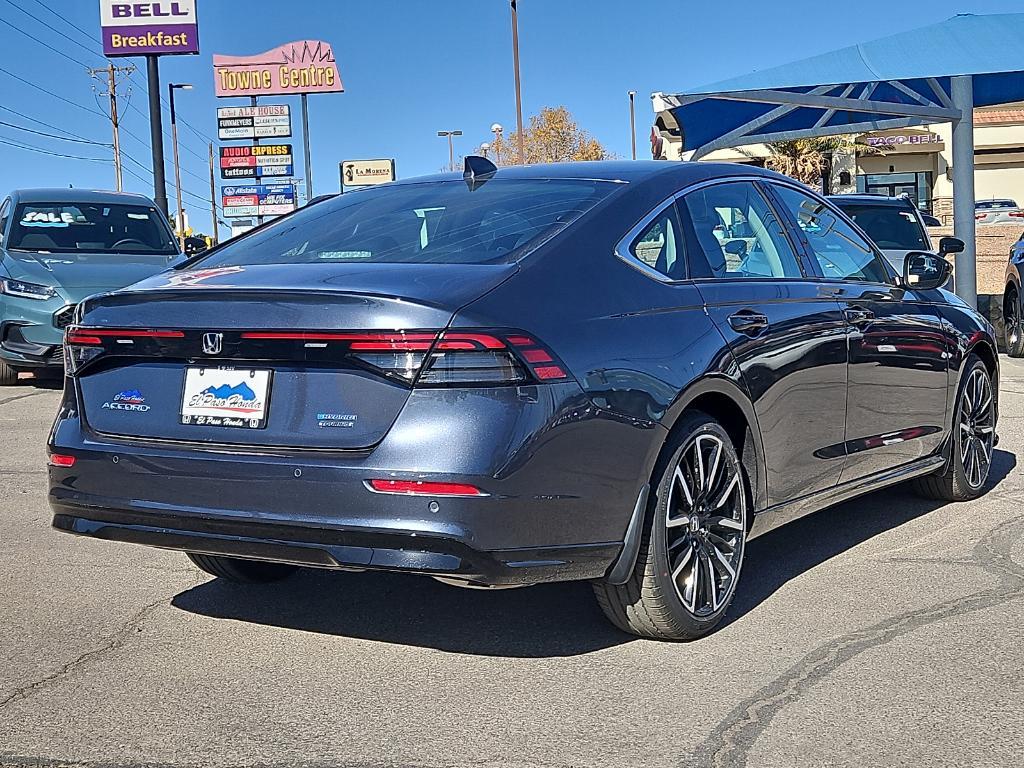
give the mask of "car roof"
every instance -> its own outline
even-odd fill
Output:
[[[17,202],[28,203],[97,203],[143,205],[150,207],[156,207],[151,199],[141,194],[100,190],[94,190],[71,188],[31,188],[14,190],[11,195]]]
[[[493,178],[498,179],[565,179],[598,180],[621,182],[638,182],[661,177],[672,177],[675,182],[684,183],[722,176],[750,175],[777,178],[787,178],[776,173],[754,166],[736,163],[636,160],[611,160],[607,161],[585,161],[517,166],[500,166]],[[405,179],[393,183],[397,185],[438,181],[462,180],[462,171],[442,173]]]
[[[862,205],[871,205],[897,207],[914,207],[912,202],[908,198],[866,194],[842,194],[827,196],[827,199],[839,205],[846,203]]]

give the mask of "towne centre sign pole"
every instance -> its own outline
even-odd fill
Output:
[[[112,0],[100,0],[100,13],[104,55],[108,57],[145,56],[147,63],[148,90],[154,184],[154,201],[167,216],[168,206],[165,181],[159,65],[159,57],[163,55],[199,54],[198,25],[195,0],[181,0],[153,2],[116,2]]]
[[[250,97],[251,107],[256,107],[260,96],[281,95],[298,95],[301,99],[302,133],[304,151],[306,200],[312,199],[313,195],[307,96],[312,93],[340,93],[344,90],[331,45],[322,41],[305,40],[288,43],[264,53],[248,56],[213,55],[216,96],[220,98],[233,97]],[[254,130],[253,145],[258,145],[259,139]]]

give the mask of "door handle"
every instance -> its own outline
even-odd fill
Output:
[[[856,306],[845,309],[844,313],[846,319],[851,325],[858,326],[869,324],[875,319],[875,314],[871,311],[862,307]]]
[[[756,336],[762,332],[768,325],[768,318],[764,315],[745,308],[727,317],[730,325],[735,331],[750,336]]]

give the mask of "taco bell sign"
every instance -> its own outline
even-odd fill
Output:
[[[126,56],[190,54],[199,53],[198,26],[195,0],[159,0],[152,2],[120,2],[113,0],[100,0],[100,11],[104,53],[107,57]]]

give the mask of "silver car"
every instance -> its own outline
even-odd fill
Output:
[[[975,214],[976,224],[1019,224],[1024,222],[1024,213],[1013,199],[992,199],[988,200],[975,201]]]

